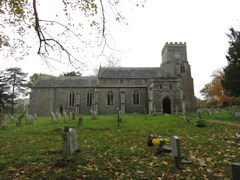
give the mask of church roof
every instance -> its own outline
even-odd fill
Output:
[[[99,72],[99,78],[150,78],[165,77],[165,75],[161,68],[155,67],[143,67],[145,68],[140,67],[136,68],[128,67],[113,67],[105,68],[107,67],[102,67]]]
[[[94,76],[64,76],[60,77],[41,77],[36,83],[33,87],[94,87],[98,85],[98,77]]]

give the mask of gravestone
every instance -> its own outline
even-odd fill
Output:
[[[10,119],[11,123],[14,123],[14,116],[12,115],[11,114]]]
[[[64,110],[63,115],[64,113],[64,120],[67,121],[67,114]]]
[[[154,106],[152,115],[155,116],[156,116],[156,107]]]
[[[78,127],[82,126],[83,119],[84,118],[80,117],[78,123]]]
[[[33,115],[29,115],[28,118],[28,124],[35,124],[34,117]]]
[[[0,116],[0,129],[8,128],[7,127],[6,122],[7,118],[6,115],[4,116]]]
[[[58,122],[61,122],[61,113],[59,112],[56,114]]]
[[[75,113],[73,111],[72,118],[74,121],[75,119]]]
[[[91,108],[90,113],[92,120],[96,120],[96,114]]]
[[[240,180],[240,163],[232,163],[232,174],[233,180]]]
[[[177,168],[178,169],[180,169],[179,164],[192,164],[192,161],[184,161],[181,159],[180,144],[180,140],[178,136],[171,136],[171,146],[172,154],[172,158],[174,161]]]
[[[71,121],[73,118],[73,113],[71,111],[69,115],[69,120]]]
[[[198,109],[196,112],[196,117],[197,119],[201,119],[201,113]]]
[[[238,111],[235,112],[235,117],[240,117],[240,111],[236,112]]]
[[[119,108],[117,108],[117,116],[118,128],[119,126],[119,125],[121,121],[120,112]]]
[[[77,150],[77,145],[78,147],[77,140],[76,130],[75,130],[71,128],[68,127],[70,126],[65,126],[64,129],[64,131],[62,135],[63,139],[63,159],[67,160],[66,159],[67,157]]]
[[[51,115],[53,122],[54,123],[58,122],[56,121],[56,117],[54,113],[52,112],[51,111]]]
[[[37,114],[35,112],[33,116],[34,116],[34,121],[38,120],[37,119]]]
[[[16,126],[21,126],[22,122],[22,118],[25,116],[23,114],[19,116],[18,119],[18,123],[17,121]]]
[[[178,106],[176,106],[176,114],[178,117]]]

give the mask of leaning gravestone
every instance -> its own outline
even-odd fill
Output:
[[[70,126],[65,126],[64,129],[64,133],[62,134],[63,140],[63,158],[65,161],[67,157],[77,150],[77,145],[78,147],[77,140],[76,130],[75,130],[71,128],[68,127]]]
[[[18,119],[18,123],[17,121],[16,126],[21,126],[22,122],[22,118],[25,116],[23,114],[19,116]]]
[[[181,159],[180,144],[180,140],[178,136],[171,136],[171,146],[172,154],[172,158],[175,162],[175,164],[178,170],[179,168],[180,170],[179,164],[192,164],[192,161],[184,161]]]
[[[233,180],[240,180],[240,163],[232,163],[232,172]]]
[[[64,110],[63,115],[64,113],[64,120],[67,121],[67,114]]]
[[[90,113],[92,120],[96,120],[96,114],[91,108]]]
[[[54,113],[52,112],[51,111],[51,115],[53,122],[54,123],[58,122],[56,121],[56,117]]]
[[[27,113],[25,116],[26,124],[30,123],[29,122],[29,115]]]
[[[38,120],[37,119],[37,114],[35,112],[33,116],[34,116],[34,121]]]

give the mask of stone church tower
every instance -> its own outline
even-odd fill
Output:
[[[162,60],[161,67],[166,74],[167,77],[175,77],[180,79],[180,86],[183,93],[182,96],[184,105],[186,109],[186,111],[194,111],[196,108],[197,103],[194,94],[193,78],[191,76],[191,68],[188,62],[187,58],[186,43],[174,43],[170,42],[172,43],[166,43],[162,50]]]
[[[91,109],[100,114],[109,114],[116,113],[117,109],[120,109],[122,113],[134,113],[155,112],[161,114],[173,114],[177,112],[188,111],[196,111],[196,99],[194,95],[193,78],[192,80],[190,66],[187,59],[186,43],[166,43],[162,50],[162,62],[160,67],[104,67],[99,70],[98,76],[49,77],[41,77],[31,89],[29,114],[37,113],[39,115],[48,115],[52,112],[74,112],[77,114],[88,114]]]

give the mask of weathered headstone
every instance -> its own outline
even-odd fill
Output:
[[[70,155],[77,150],[77,146],[78,146],[77,142],[77,138],[76,131],[68,126],[65,126],[64,129],[64,133],[62,134],[63,140],[63,159],[65,159]]]
[[[235,117],[240,117],[240,111],[236,112],[238,111],[235,111]]]
[[[201,113],[198,109],[196,112],[196,118],[201,119]]]
[[[92,120],[96,120],[96,114],[91,108],[90,113]]]
[[[14,116],[12,115],[11,114],[10,119],[11,123],[14,123]]]
[[[8,128],[7,127],[6,123],[7,119],[6,113],[4,117],[2,116],[0,116],[0,129]]]
[[[54,113],[52,112],[51,111],[51,115],[53,122],[54,123],[58,122],[56,121],[56,117]]]
[[[28,124],[35,124],[34,117],[33,115],[29,115],[28,122]]]
[[[75,120],[75,113],[73,111],[72,119]]]
[[[78,127],[81,126],[82,126],[83,119],[84,118],[80,117],[78,123]]]
[[[69,115],[69,120],[71,121],[73,118],[73,113],[71,111]]]
[[[152,114],[154,116],[156,116],[156,107],[154,106]]]
[[[67,121],[67,114],[64,110],[63,115],[64,113],[64,120]]]
[[[240,180],[240,163],[232,163],[232,174],[233,180]]]
[[[117,108],[117,116],[118,128],[119,126],[119,125],[121,121],[120,112],[119,108]]]
[[[184,161],[181,159],[180,144],[180,140],[178,136],[171,136],[171,146],[172,154],[172,158],[174,161],[177,168],[178,169],[180,169],[179,164],[190,164],[193,162],[191,161]]]
[[[61,113],[59,112],[56,114],[58,122],[61,122]]]
[[[23,114],[19,116],[18,119],[18,123],[17,121],[16,126],[21,126],[22,122],[22,118],[25,116]]]
[[[35,112],[33,116],[34,116],[34,121],[38,120],[37,119],[37,114]]]

